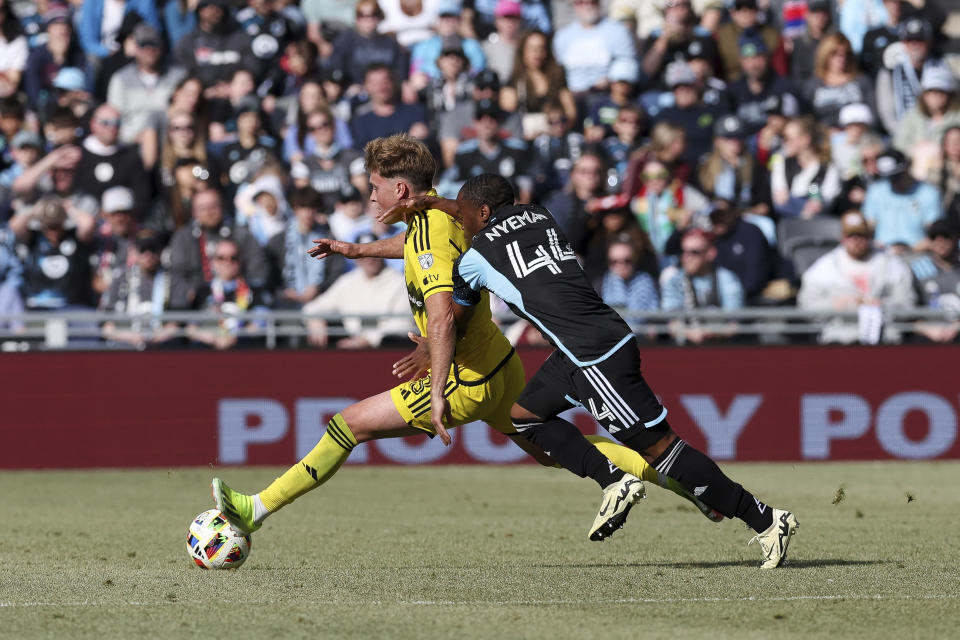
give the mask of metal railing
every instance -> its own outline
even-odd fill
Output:
[[[5,352],[37,350],[102,349],[123,349],[144,348],[149,345],[150,328],[175,322],[174,338],[186,345],[188,325],[214,327],[226,321],[240,326],[237,335],[246,341],[270,349],[304,347],[307,343],[306,315],[298,311],[257,311],[226,315],[204,312],[165,312],[159,315],[133,315],[109,312],[64,311],[60,312],[33,312],[17,315],[0,315],[0,349]],[[789,307],[755,307],[731,311],[707,309],[678,312],[623,313],[626,320],[637,334],[651,340],[679,344],[689,343],[688,330],[694,328],[732,339],[763,344],[788,344],[792,342],[815,342],[827,324],[846,323],[855,327],[859,319],[857,311],[834,311],[812,312]],[[883,315],[884,329],[906,337],[915,333],[920,323],[939,325],[960,323],[958,314],[935,309],[886,309]],[[112,323],[119,328],[140,330],[145,338],[141,345],[116,342],[104,338],[104,323]],[[346,337],[347,331],[339,324],[345,316],[332,314],[317,316],[327,322],[330,338]],[[508,313],[494,316],[506,332],[519,320]],[[410,317],[403,314],[392,316],[351,316],[371,324],[388,317]]]

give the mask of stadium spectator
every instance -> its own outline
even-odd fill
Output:
[[[197,132],[206,140],[209,135],[209,112],[208,103],[203,92],[204,87],[199,79],[195,77],[187,76],[174,88],[167,111],[168,120],[173,113],[184,112],[193,114],[196,120]]]
[[[21,314],[25,311],[23,299],[21,292],[23,284],[23,265],[16,253],[15,247],[16,239],[14,235],[6,226],[0,228],[0,315],[12,315]],[[24,324],[15,320],[9,321],[0,321],[0,329],[20,330]]]
[[[865,34],[859,56],[860,65],[864,72],[875,78],[877,73],[883,66],[883,54],[888,45],[898,41],[898,27],[904,14],[904,0],[883,0],[883,7],[886,13],[886,21],[869,29]]]
[[[43,16],[45,36],[43,42],[32,48],[29,53],[23,76],[23,88],[33,109],[42,113],[56,90],[53,85],[53,81],[59,71],[66,67],[81,68],[85,66],[85,57],[75,37],[69,11],[65,5],[54,2]]]
[[[522,120],[523,134],[528,140],[545,131],[546,127],[544,108],[549,104],[560,104],[571,127],[576,120],[578,114],[573,95],[567,87],[564,70],[557,61],[551,48],[551,39],[546,33],[534,30],[525,33],[520,39],[508,83],[500,92],[500,106],[508,113],[518,112]]]
[[[831,213],[839,217],[843,212],[862,209],[867,188],[877,180],[877,160],[887,147],[884,141],[877,133],[867,133],[862,138],[857,148],[857,153],[860,163],[855,173],[842,183],[840,193],[834,202]]]
[[[649,144],[633,156],[628,164],[626,179],[621,190],[621,197],[625,203],[631,194],[635,193],[640,187],[641,173],[647,160],[654,159],[667,167],[671,177],[684,181],[689,180],[692,172],[691,167],[683,161],[686,145],[684,129],[678,125],[667,122],[657,122],[651,131]]]
[[[956,312],[960,310],[960,248],[957,243],[960,235],[946,220],[940,219],[930,224],[927,231],[927,237],[930,242],[930,249],[925,252],[908,257],[920,304],[927,307],[940,308]]]
[[[799,104],[796,91],[791,82],[771,69],[768,59],[767,47],[763,40],[754,36],[748,35],[740,41],[739,55],[742,72],[739,78],[729,84],[728,88],[737,114],[743,122],[748,135],[752,135],[760,130],[765,125],[768,115],[768,104],[778,99],[781,113],[787,117],[794,117],[799,114]]]
[[[851,49],[850,44],[842,34],[834,33],[823,38],[816,50],[813,76],[808,77],[802,86],[801,93],[804,99],[812,106],[811,113],[820,122],[831,127],[838,127],[840,110],[846,105],[855,104],[875,104],[871,82],[866,76],[859,73],[855,57]]]
[[[524,30],[523,5],[517,0],[497,0],[494,10],[494,30],[483,40],[481,45],[486,59],[486,67],[496,72],[502,84],[506,84],[509,80],[513,71],[517,52],[520,50],[519,43]]]
[[[268,164],[279,162],[280,149],[278,141],[266,130],[261,102],[255,96],[249,96],[236,105],[236,138],[223,147],[219,158],[222,165],[221,171],[227,180],[227,195],[231,194],[262,167]]]
[[[815,53],[820,42],[832,30],[832,3],[828,0],[810,0],[804,19],[804,27],[802,31],[797,37],[786,39],[784,43],[788,46],[789,56],[790,77],[796,86],[800,86],[815,74]],[[871,75],[875,75],[875,69]]]
[[[421,0],[379,0],[378,4],[383,12],[384,18],[377,29],[382,33],[393,36],[400,45],[408,50],[418,43],[433,36],[434,32],[433,28],[438,18],[435,2],[425,2]]]
[[[344,267],[342,256],[337,255],[331,256],[323,260],[316,260],[308,254],[315,238],[333,237],[326,217],[320,208],[322,200],[317,192],[309,188],[293,190],[290,200],[294,218],[282,236],[275,237],[269,249],[280,256],[281,278],[281,290],[276,294],[277,307],[297,309],[326,291],[342,272]]]
[[[942,156],[939,168],[935,173],[934,183],[938,188],[945,211],[945,216],[953,228],[960,232],[960,126],[949,128],[944,134],[942,144]]]
[[[85,216],[95,216],[99,210],[100,202],[92,196],[74,189],[74,178],[82,153],[78,147],[68,144],[56,148],[30,167],[26,167],[19,177],[14,180],[12,187],[14,194],[21,202],[31,204],[35,202],[44,195],[58,195],[69,213],[80,212]]]
[[[732,108],[732,103],[726,83],[715,75],[718,62],[718,55],[715,42],[710,36],[699,36],[690,41],[683,53],[683,58],[694,72],[695,80],[695,85],[699,92],[703,103],[721,113],[729,112]]]
[[[186,336],[196,343],[208,345],[219,350],[228,349],[240,344],[247,332],[253,333],[256,329],[255,322],[245,322],[237,316],[246,312],[265,309],[266,305],[259,289],[244,277],[243,251],[233,238],[223,238],[217,244],[212,255],[211,268],[212,278],[198,289],[199,310],[219,314],[215,326],[192,322],[186,325]]]
[[[769,181],[764,167],[751,155],[747,153],[743,141],[744,127],[736,115],[727,115],[717,120],[714,127],[713,151],[705,159],[699,167],[697,172],[698,184],[701,192],[713,200],[720,199],[731,203],[740,210],[759,215],[768,215],[770,211]]]
[[[665,80],[673,93],[674,105],[659,112],[654,118],[656,122],[671,122],[683,128],[685,135],[685,150],[681,159],[691,166],[697,166],[703,156],[709,153],[712,145],[714,124],[723,114],[713,107],[703,104],[700,98],[696,77],[692,69],[686,62],[672,62],[667,68]]]
[[[415,138],[424,139],[429,135],[429,114],[422,105],[400,103],[396,83],[390,67],[382,64],[373,64],[367,68],[364,77],[364,89],[369,97],[369,102],[358,109],[351,121],[352,134],[355,147],[361,149],[373,139],[399,133],[406,133]]]
[[[409,56],[395,40],[387,35],[378,33],[378,28],[384,16],[376,0],[359,0],[355,6],[355,27],[342,30],[334,42],[332,54],[326,62],[326,68],[342,70],[348,93],[353,94],[359,92],[362,88],[371,91],[367,84],[367,73],[371,67],[376,66],[389,72],[396,81],[402,81],[407,78]]]
[[[535,138],[531,144],[531,149],[536,157],[535,162],[543,176],[536,186],[537,191],[536,198],[543,199],[538,196],[547,196],[552,193],[561,190],[570,183],[572,169],[575,163],[588,148],[583,135],[570,129],[570,124],[562,107],[558,102],[544,106],[548,130]],[[565,230],[565,224],[558,219],[558,225]],[[552,206],[548,208],[556,215],[556,211]],[[603,180],[598,184],[603,185]]]
[[[128,321],[106,321],[102,327],[102,336],[107,341],[132,345],[140,350],[169,343],[176,337],[178,330],[177,324],[173,322],[162,322],[160,316],[166,308],[169,277],[161,262],[162,240],[155,232],[145,230],[137,234],[131,263],[120,267],[101,300],[100,309],[128,316]]]
[[[287,162],[292,163],[300,161],[313,152],[312,147],[315,141],[310,134],[307,119],[314,112],[322,108],[329,108],[334,117],[333,124],[334,141],[341,148],[355,147],[348,123],[341,118],[328,103],[324,90],[324,80],[319,77],[305,79],[299,91],[296,104],[291,106],[286,115],[286,132],[283,139],[283,159]]]
[[[85,132],[89,131],[89,120],[93,111],[94,103],[92,95],[86,90],[84,73],[81,69],[73,67],[64,67],[55,76],[52,83],[54,91],[52,95],[38,115],[45,128],[55,119],[65,122],[64,114],[68,114],[75,123],[72,128],[73,132],[70,138],[71,144]],[[46,135],[52,144],[64,144],[64,140],[54,141],[51,135]],[[0,114],[4,108],[0,103]]]
[[[253,72],[245,68],[239,68],[232,73],[224,96],[211,98],[209,102],[208,113],[210,124],[209,137],[212,143],[224,144],[230,142],[237,133],[237,122],[242,108],[248,108],[250,104],[256,104],[259,112],[261,105],[261,98],[256,93],[256,82]]]
[[[198,78],[204,88],[204,95],[208,98],[226,97],[228,93],[228,84],[235,70],[242,68],[253,71],[257,69],[257,62],[253,55],[249,36],[240,29],[229,13],[227,0],[198,0],[196,6],[197,26],[178,41],[173,57],[177,64],[187,69],[189,75]]]
[[[23,73],[26,68],[29,52],[27,37],[23,34],[20,22],[11,9],[11,0],[0,0],[0,98],[6,98],[13,95],[18,89]]]
[[[192,222],[180,228],[173,234],[170,244],[170,309],[182,309],[197,308],[204,303],[204,290],[214,278],[212,261],[220,241],[231,238],[238,248],[242,260],[244,280],[250,287],[259,289],[266,286],[269,278],[269,265],[263,252],[251,234],[246,229],[227,222],[224,217],[221,194],[214,189],[204,189],[195,195],[191,204]]]
[[[592,200],[606,195],[605,184],[606,167],[603,155],[594,150],[578,148],[580,155],[574,159],[568,156],[565,161],[570,163],[569,180],[559,183],[560,187],[546,199],[545,205],[552,214],[561,230],[573,241],[575,237],[582,234],[581,228],[586,224],[590,215],[587,210],[587,204]],[[553,161],[554,166],[563,158],[557,156]],[[537,149],[541,156],[541,162],[545,162],[542,150]]]
[[[362,192],[367,192],[368,186],[361,155],[356,149],[343,148],[334,141],[334,126],[335,120],[331,111],[324,106],[309,114],[306,120],[309,137],[305,145],[310,151],[303,161],[309,173],[311,186],[318,192],[321,198],[320,210],[327,213],[332,212],[341,193],[352,186]]]
[[[340,192],[332,214],[328,220],[335,239],[347,242],[353,242],[355,238],[364,233],[372,233],[373,222],[366,210],[366,197],[353,187],[348,187]],[[348,266],[352,269],[352,262]]]
[[[181,39],[197,27],[197,16],[195,10],[199,0],[167,0],[163,8],[163,15],[164,31],[166,35],[168,46],[171,50],[175,49]]]
[[[917,179],[931,179],[942,153],[941,144],[944,132],[952,127],[960,126],[960,95],[957,90],[957,81],[951,72],[942,68],[935,68],[928,71],[921,82],[922,93],[916,103],[903,117],[898,124],[891,145],[911,158],[911,171]]]
[[[164,113],[175,88],[186,75],[185,70],[179,67],[167,68],[163,66],[162,40],[159,33],[144,22],[133,31],[136,43],[135,62],[119,70],[110,80],[107,93],[109,103],[117,106],[122,123],[118,139],[125,144],[139,143],[145,167],[150,170],[156,163],[158,154],[158,131],[162,130]]]
[[[149,202],[151,188],[137,148],[131,145],[125,145],[119,139],[119,132],[122,122],[119,112],[112,105],[103,104],[94,111],[90,123],[91,134],[85,138],[82,144],[82,154],[74,178],[73,189],[99,199],[107,189],[113,186],[127,186],[133,190],[139,212],[145,210]]]
[[[639,148],[641,140],[640,136],[644,123],[643,112],[639,106],[629,105],[618,110],[616,119],[612,125],[613,134],[605,138],[601,144],[607,159],[607,163],[615,172],[614,176],[617,188],[625,179],[630,157]],[[608,187],[613,187],[612,181],[608,176]]]
[[[133,32],[135,28],[144,22],[140,15],[134,11],[125,15],[116,36],[119,46],[113,53],[103,60],[84,65],[85,69],[94,73],[93,84],[93,96],[97,104],[106,100],[109,81],[118,70],[133,62],[137,47]]]
[[[96,74],[102,61],[122,47],[122,41],[118,36],[126,15],[134,13],[158,31],[161,27],[154,0],[122,0],[118,1],[102,0],[84,0],[83,10],[80,14],[79,33],[80,42],[87,56],[92,69]]]
[[[266,169],[239,190],[235,199],[235,218],[237,224],[246,227],[260,246],[265,249],[274,237],[283,237],[292,214],[284,192],[284,186],[278,174]]]
[[[102,297],[110,287],[114,279],[135,261],[134,243],[139,229],[137,219],[144,217],[136,215],[133,192],[125,186],[114,186],[104,192],[100,209],[101,213],[95,239],[94,267],[92,287],[102,303]]]
[[[452,110],[440,113],[438,117],[438,134],[443,165],[446,169],[452,165],[457,148],[462,141],[476,135],[473,126],[475,119],[475,108],[477,103],[483,100],[489,100],[496,103],[501,101],[501,87],[499,77],[493,70],[485,69],[472,79],[472,100],[459,101]],[[518,110],[506,111],[506,117],[500,128],[514,137],[522,137],[522,114]]]
[[[295,116],[299,95],[307,81],[318,81],[322,90],[322,80],[323,76],[318,61],[318,51],[316,45],[308,40],[301,39],[290,42],[286,47],[282,57],[277,64],[281,73],[276,78],[278,85],[274,93],[277,97],[271,114],[274,126],[280,128],[289,120],[292,111]]]
[[[745,301],[748,306],[757,304],[762,298],[765,288],[774,276],[774,254],[764,232],[756,225],[745,220],[735,205],[719,201],[710,214],[716,256],[715,261],[716,265],[728,270],[736,275],[742,287]]]
[[[472,88],[469,83],[468,70],[469,62],[462,47],[463,39],[455,34],[444,39],[439,57],[436,62],[439,72],[436,76],[430,77],[418,93],[418,101],[425,104],[433,117],[432,127],[434,131],[442,113],[453,112],[457,106],[472,99]]]
[[[790,120],[784,128],[783,141],[783,152],[772,157],[770,173],[771,195],[774,208],[781,216],[811,218],[827,212],[834,198],[839,194],[841,185],[839,170],[831,163],[830,145],[825,132],[810,115]]]
[[[462,4],[461,0],[438,0],[437,5],[438,17],[435,26],[436,35],[424,40],[413,47],[410,53],[410,86],[415,91],[419,91],[429,84],[429,80],[440,76],[440,70],[437,64],[443,50],[450,42],[459,40],[464,56],[469,63],[468,68],[470,74],[475,74],[487,67],[482,45],[474,38],[465,38],[460,35]]]
[[[529,202],[534,188],[533,175],[535,168],[531,166],[531,154],[528,146],[523,140],[510,137],[504,138],[501,124],[505,115],[497,103],[490,100],[481,100],[476,105],[474,127],[478,137],[464,142],[458,147],[453,164],[444,174],[439,190],[455,194],[465,180],[472,176],[482,173],[498,173],[510,181],[514,186],[518,194],[518,202]]]
[[[850,104],[843,107],[839,113],[839,124],[842,131],[831,137],[831,160],[840,172],[841,178],[845,181],[863,172],[861,152],[862,142],[875,124],[875,119],[869,107],[865,104]]]
[[[511,12],[516,10],[512,5],[520,5],[522,24],[529,29],[536,29],[548,33],[552,33],[558,8],[556,3],[549,0],[471,0],[465,4],[463,11],[464,17],[461,23],[461,29],[468,35],[483,39],[492,34],[498,23],[497,19],[505,11]],[[503,8],[509,6],[508,10]]]
[[[838,15],[838,30],[845,35],[850,42],[854,51],[859,54],[862,49],[864,36],[869,30],[882,24],[886,17],[886,11],[882,0],[847,0],[837,5]]]
[[[609,86],[607,95],[601,99],[594,101],[584,121],[584,135],[589,142],[596,143],[618,134],[613,130],[620,111],[625,108],[633,108],[637,116],[643,120],[643,113],[636,92],[640,74],[638,61],[630,59],[620,59],[612,62],[608,72]],[[640,134],[643,129],[637,128],[636,135]],[[643,125],[639,120],[636,125]]]
[[[787,122],[787,118],[783,112],[783,102],[779,96],[770,96],[760,105],[762,114],[767,119],[756,134],[749,137],[748,147],[756,153],[757,161],[769,168],[769,162],[773,154],[781,150],[783,131]]]
[[[650,159],[645,162],[641,175],[642,183],[637,193],[631,198],[630,207],[642,230],[649,235],[651,242],[663,264],[668,262],[665,258],[668,240],[675,231],[684,230],[692,226],[695,218],[707,211],[710,202],[691,185],[676,177],[672,177],[668,168],[656,159]]]
[[[631,243],[618,240],[611,243],[607,251],[608,268],[601,281],[599,289],[603,302],[612,307],[620,308],[628,312],[649,311],[657,311],[660,305],[656,285],[650,274],[640,269],[634,247]]]
[[[195,195],[218,184],[207,167],[207,163],[195,157],[187,156],[176,159],[170,172],[172,183],[163,190],[164,197],[156,201],[146,225],[168,236],[190,222],[191,203]]]
[[[406,283],[403,276],[395,270],[387,268],[382,258],[361,257],[354,259],[358,267],[341,276],[323,293],[303,306],[304,315],[333,314],[342,315],[343,327],[347,335],[336,341],[335,347],[345,349],[376,348],[390,338],[405,339],[406,334],[414,328],[409,315],[409,303]],[[327,323],[323,318],[308,317],[306,321],[309,343],[318,347],[328,347],[331,342]],[[369,242],[377,239],[372,234],[359,236],[357,242]]]
[[[609,83],[607,74],[611,62],[619,58],[635,59],[637,54],[632,34],[620,23],[604,16],[598,0],[574,0],[575,20],[556,32],[552,47],[554,55],[566,72],[566,85],[574,94],[604,93]]]
[[[78,211],[68,212],[58,196],[49,196],[41,199],[34,207],[24,207],[10,219],[9,226],[17,241],[16,251],[23,263],[23,297],[26,311],[43,311],[92,310],[95,301],[91,277],[91,262],[94,216]]]
[[[888,150],[877,158],[877,174],[880,179],[874,182],[867,188],[863,208],[863,215],[874,226],[876,246],[891,247],[899,251],[908,250],[922,251],[928,248],[925,231],[929,224],[942,216],[940,197],[935,187],[929,184],[917,181],[910,175],[908,162],[903,154],[895,150]]]
[[[873,343],[883,340],[889,342],[898,341],[900,336],[888,326],[882,329],[882,308],[908,308],[914,305],[915,297],[910,270],[897,255],[871,247],[871,229],[863,215],[856,211],[843,214],[841,245],[821,257],[803,273],[798,298],[798,307],[810,311],[855,311],[863,307],[859,320],[847,320],[840,317],[831,319],[822,330],[819,338],[822,343],[836,342],[850,343],[859,341]]]
[[[741,309],[744,304],[744,293],[737,276],[732,272],[715,264],[717,252],[710,234],[700,229],[691,229],[684,233],[681,242],[681,258],[679,267],[670,267],[661,274],[661,308],[665,311],[690,311],[703,308],[721,308],[727,310]],[[678,318],[670,321],[670,331],[672,336],[682,343],[691,342],[696,344],[732,335],[736,329],[734,324],[712,325],[698,321],[685,321]]]
[[[668,64],[681,58],[688,46],[698,37],[707,36],[708,32],[698,29],[696,15],[692,12],[690,0],[662,0],[659,4],[639,2],[638,11],[642,12],[646,6],[652,9],[659,8],[662,12],[662,19],[658,15],[656,21],[662,23],[658,26],[641,21],[638,14],[638,28],[642,31],[650,29],[642,45],[641,64],[645,77],[658,89],[661,84],[663,73]]]
[[[284,89],[286,74],[280,63],[282,57],[285,53],[288,45],[294,42],[300,35],[298,26],[283,13],[276,9],[274,0],[247,0],[247,6],[237,12],[235,17],[242,31],[246,33],[251,41],[251,51],[257,62],[256,75],[260,95],[280,95]]]
[[[43,151],[43,140],[36,134],[26,130],[19,132],[13,137],[9,146],[12,160],[12,164],[0,173],[0,202],[5,203],[13,199],[13,184],[26,170],[35,165],[42,155]]]
[[[731,20],[719,26],[715,32],[725,80],[734,81],[742,74],[740,57],[744,55],[744,42],[751,42],[765,51],[772,53],[771,65],[779,75],[786,75],[786,62],[779,31],[771,25],[761,23],[757,0],[734,0],[729,13]]]
[[[880,120],[887,132],[892,134],[896,131],[898,123],[916,102],[922,90],[921,83],[924,77],[934,69],[950,71],[942,59],[931,56],[933,33],[930,23],[922,18],[909,18],[899,25],[898,34],[904,50],[896,50],[897,55],[891,57],[889,68],[880,69],[876,79],[876,107]]]
[[[174,184],[174,167],[179,160],[190,158],[196,159],[201,165],[208,165],[208,152],[206,142],[206,131],[200,124],[196,115],[190,111],[171,111],[164,127],[164,136],[160,152],[160,183],[162,187],[169,188]]]

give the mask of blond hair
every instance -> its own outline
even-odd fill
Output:
[[[407,181],[414,191],[425,192],[432,188],[436,167],[436,161],[425,144],[405,134],[399,134],[372,140],[364,147],[365,159],[365,167],[368,172],[375,172],[385,178],[392,179],[399,178]]]

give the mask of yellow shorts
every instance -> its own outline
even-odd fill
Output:
[[[487,378],[474,382],[460,381],[452,366],[445,387],[445,395],[449,402],[454,426],[482,420],[502,433],[509,434],[516,433],[509,416],[511,408],[526,384],[526,379],[522,363],[516,352],[512,352],[503,365]],[[391,399],[402,417],[411,426],[431,434],[436,434],[431,419],[431,386],[429,376],[398,385],[390,390]]]

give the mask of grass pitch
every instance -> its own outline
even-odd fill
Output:
[[[119,638],[211,637],[520,638],[785,638],[955,638],[960,621],[960,571],[957,564],[960,463],[727,464],[724,469],[763,499],[796,511],[800,524],[786,569],[760,572],[758,547],[745,545],[751,534],[740,522],[711,523],[675,495],[648,485],[648,499],[634,509],[625,529],[603,544],[585,539],[601,495],[592,483],[561,471],[529,467],[346,468],[329,483],[269,520],[255,536],[251,558],[234,572],[205,572],[193,566],[184,546],[190,519],[212,505],[207,486],[213,470],[0,473],[4,522],[0,530],[0,637]],[[264,486],[279,469],[219,469],[230,485],[246,491]]]

